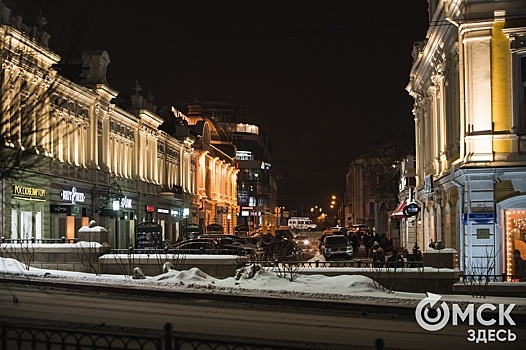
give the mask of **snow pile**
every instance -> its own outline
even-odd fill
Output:
[[[331,276],[304,274],[299,273],[292,282],[275,268],[267,268],[255,265],[239,269],[233,277],[222,279],[212,277],[197,268],[179,271],[165,265],[165,272],[157,276],[146,276],[142,279],[133,279],[129,276],[117,275],[99,275],[84,273],[33,268],[27,271],[22,263],[12,259],[0,258],[0,274],[36,279],[52,279],[69,283],[86,283],[104,286],[113,286],[121,288],[127,288],[169,291],[181,291],[193,293],[211,293],[283,298],[319,299],[382,304],[393,304],[415,306],[427,296],[423,293],[389,292],[377,288],[377,284],[370,278],[362,275],[350,275],[345,273],[342,267],[342,275]],[[517,304],[514,310],[526,310],[526,298],[490,297],[483,299],[474,298],[468,295],[444,295],[442,300],[453,302],[460,302]]]

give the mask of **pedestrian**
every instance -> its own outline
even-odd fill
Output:
[[[374,241],[378,243],[379,245],[380,243],[380,236],[378,232],[377,231],[374,235]]]
[[[353,233],[351,236],[351,244],[353,248],[353,256],[356,257],[358,252],[359,247],[359,243],[358,238],[356,233]]]
[[[387,237],[386,237],[385,233],[383,233],[380,238],[380,241],[378,242],[384,251],[387,251],[388,243]]]
[[[368,233],[364,238],[364,243],[366,254],[366,258],[369,258],[370,255],[372,259],[372,250],[374,242],[374,238],[371,233]]]
[[[376,267],[383,267],[385,263],[385,253],[381,246],[379,246],[373,256],[373,266]]]
[[[412,248],[412,254],[417,255],[420,249],[420,248],[417,243],[418,242],[415,242]]]

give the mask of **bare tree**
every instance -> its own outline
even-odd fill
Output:
[[[96,242],[86,241],[81,241],[76,244],[75,250],[76,254],[82,265],[89,268],[90,273],[93,273],[100,276],[100,265],[98,259],[100,255],[100,245]]]
[[[0,36],[0,62],[2,69],[0,76],[0,219],[0,237],[10,236],[4,231],[6,224],[3,220],[10,209],[6,205],[6,195],[9,186],[27,178],[35,173],[49,175],[51,161],[57,157],[55,149],[60,137],[66,137],[74,128],[64,129],[58,134],[60,119],[51,117],[52,112],[67,106],[67,99],[64,95],[64,88],[68,81],[58,63],[69,61],[79,53],[79,46],[82,42],[79,38],[85,30],[87,23],[86,16],[82,16],[73,23],[69,23],[69,30],[62,31],[72,36],[68,44],[58,45],[69,50],[69,55],[62,52],[62,56],[49,49],[50,36],[43,28],[48,24],[41,9],[27,6],[36,4],[12,2],[13,9],[6,7],[0,0],[0,24],[2,28]],[[67,42],[58,38],[57,43]]]
[[[471,259],[469,263],[471,274],[462,276],[462,282],[466,289],[472,297],[486,298],[489,283],[493,280],[496,280],[495,272],[496,262],[500,249],[496,253],[494,246],[490,250],[486,247],[486,252],[484,257],[475,260]]]
[[[364,178],[369,179],[366,194],[369,198],[384,198],[398,200],[399,163],[409,154],[414,153],[414,144],[409,141],[398,141],[390,143],[378,148],[372,152],[368,153],[355,160],[352,164],[362,168],[364,172]]]
[[[33,239],[23,238],[19,239],[13,243],[6,243],[4,248],[6,257],[11,257],[18,261],[23,265],[25,269],[29,271],[31,266],[34,262],[35,254],[35,245],[34,247],[35,240]],[[24,236],[28,237],[27,231]]]

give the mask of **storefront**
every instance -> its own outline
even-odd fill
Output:
[[[78,230],[83,226],[87,226],[92,215],[92,210],[91,189],[86,187],[68,186],[63,186],[52,182],[49,194],[49,226],[50,230],[48,239],[59,239],[64,237],[70,242],[77,237]]]
[[[502,246],[505,253],[501,254],[504,258],[504,261],[500,260],[505,268],[501,270],[508,275],[508,281],[526,281],[526,196],[523,195],[506,200],[499,203],[498,208],[500,229],[502,233]]]
[[[125,194],[121,198],[116,198],[110,202],[106,208],[100,210],[99,215],[101,223],[108,231],[108,242],[114,249],[126,249],[134,244],[135,238],[135,225],[137,221],[135,198]]]
[[[15,184],[12,187],[11,217],[10,237],[6,231],[6,238],[11,239],[38,239],[47,238],[44,229],[44,218],[45,208],[47,204],[47,195],[48,191],[44,188],[38,185],[22,184]]]

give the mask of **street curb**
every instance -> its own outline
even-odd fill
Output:
[[[97,284],[92,282],[86,283],[79,282],[73,283],[40,278],[25,278],[13,276],[6,277],[5,275],[0,277],[0,283],[5,283],[46,287],[67,290],[73,290],[94,292],[141,297],[149,297],[180,300],[204,300],[233,303],[252,304],[264,306],[295,308],[356,313],[366,316],[372,314],[411,317],[415,317],[416,305],[386,304],[375,301],[367,302],[360,302],[337,299],[320,299],[270,296],[259,296],[236,294],[230,294],[210,291],[206,292],[199,291],[161,290],[144,289],[139,286],[117,287],[111,285]],[[526,324],[526,311],[516,311],[511,315],[517,324]],[[484,299],[480,299],[480,303],[484,303]],[[488,316],[492,313],[488,312]]]
[[[72,283],[60,281],[54,281],[50,279],[9,277],[1,276],[0,283],[4,283],[26,285],[84,291],[109,293],[121,295],[162,298],[169,299],[181,299],[204,300],[263,305],[279,306],[293,308],[298,308],[343,311],[365,314],[378,314],[408,316],[414,316],[415,306],[410,306],[395,304],[389,306],[363,302],[357,302],[333,299],[320,299],[285,297],[244,295],[240,294],[230,294],[218,292],[210,292],[194,291],[190,292],[177,290],[160,290],[144,289],[139,286],[129,286],[125,288],[93,283],[84,283],[80,282]]]

